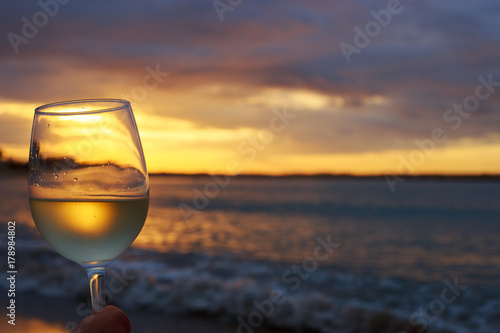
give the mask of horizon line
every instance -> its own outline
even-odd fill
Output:
[[[169,176],[176,177],[174,176],[187,177],[212,177],[220,176],[231,177],[280,178],[383,178],[390,177],[413,178],[489,178],[487,179],[496,178],[500,178],[500,173],[463,173],[457,174],[433,173],[411,174],[380,173],[366,174],[336,173],[299,173],[301,172],[293,173],[274,174],[256,173],[224,174],[214,174],[202,172],[198,173],[186,173],[164,172],[149,172],[149,176]]]
[[[280,173],[282,174],[270,173],[247,173],[231,174],[200,172],[193,173],[171,172],[148,172],[148,175],[153,176],[203,177],[218,176],[232,177],[263,178],[387,178],[403,178],[407,179],[416,178],[433,178],[478,179],[500,179],[500,173],[469,173],[465,172],[461,173],[446,173],[434,172],[406,174],[394,173],[389,172],[385,173],[372,173],[360,174],[344,172],[320,172],[314,173],[298,172]],[[11,160],[6,162],[0,163],[0,173],[11,172],[26,172],[29,164]]]

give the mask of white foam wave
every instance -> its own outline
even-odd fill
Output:
[[[126,309],[155,313],[166,313],[201,314],[222,317],[237,321],[242,332],[264,325],[286,329],[306,329],[321,332],[352,332],[356,331],[397,332],[408,332],[415,331],[423,326],[423,322],[411,323],[411,316],[421,308],[434,304],[444,286],[442,283],[420,283],[400,279],[357,276],[332,272],[330,268],[320,268],[301,281],[296,289],[282,280],[283,268],[278,265],[265,262],[239,260],[223,256],[215,257],[197,254],[162,254],[131,249],[108,267],[108,297],[116,304]],[[18,243],[18,257],[28,258],[19,269],[17,289],[19,293],[34,293],[49,297],[70,297],[81,299],[88,297],[86,277],[83,269],[56,254],[42,240]],[[500,289],[493,287],[469,286],[455,301],[445,305],[445,309],[426,323],[437,332],[495,332],[500,323]],[[7,283],[4,279],[0,284],[1,289],[8,288]]]

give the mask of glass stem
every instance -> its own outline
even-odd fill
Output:
[[[105,306],[105,301],[103,292],[104,288],[104,269],[100,268],[95,269],[87,269],[90,286],[91,297],[92,307],[94,314],[102,310]]]

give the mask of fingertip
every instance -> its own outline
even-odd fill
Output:
[[[107,326],[113,328],[113,332],[121,333],[122,332],[126,333],[130,332],[131,328],[131,324],[129,319],[127,315],[121,310],[117,306],[108,305],[100,312],[96,315],[105,316],[107,317]]]
[[[129,333],[131,330],[131,326],[130,321],[126,314],[118,308],[114,306],[106,306],[104,309],[92,316],[85,318],[79,326],[77,332],[84,333]]]
[[[118,325],[123,331],[124,332],[130,332],[131,328],[131,324],[129,319],[127,315],[121,310],[117,307],[116,306],[108,305],[103,310],[110,312],[110,316],[112,316],[116,321]],[[120,332],[122,331],[117,331]]]

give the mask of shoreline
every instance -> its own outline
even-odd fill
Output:
[[[164,172],[156,173],[149,173],[149,177],[170,177],[193,178],[227,177],[235,179],[302,179],[325,179],[348,180],[374,180],[403,179],[406,181],[460,181],[500,181],[500,174],[437,174],[395,174],[391,173],[383,174],[354,174],[342,173],[338,174],[334,173],[327,173],[305,174],[300,173],[280,174],[237,174],[233,175],[221,174],[197,173],[170,173]],[[11,176],[27,176],[28,172],[27,164],[13,167],[0,167],[0,178]]]

